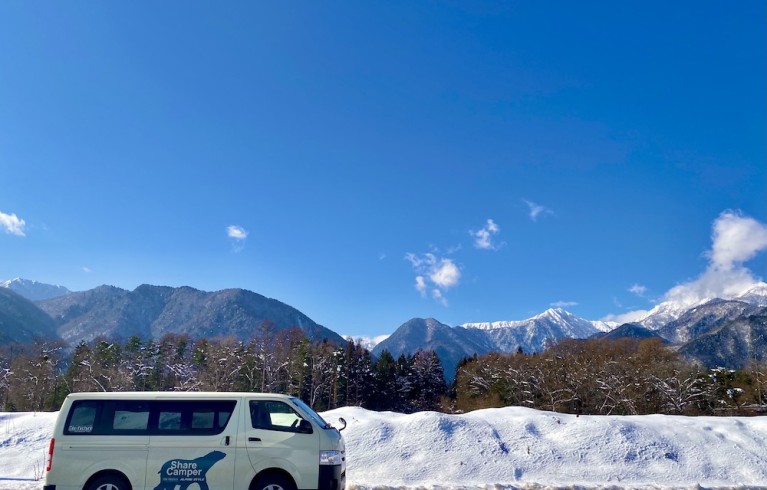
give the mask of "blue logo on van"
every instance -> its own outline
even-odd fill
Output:
[[[153,490],[174,490],[178,485],[180,490],[185,490],[194,483],[198,484],[201,490],[209,490],[206,478],[207,471],[217,462],[224,458],[226,454],[220,451],[214,451],[193,460],[175,459],[165,462],[159,472],[160,476],[160,483]]]

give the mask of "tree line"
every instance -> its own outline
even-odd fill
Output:
[[[375,359],[367,349],[350,339],[345,345],[309,341],[300,329],[276,330],[265,324],[249,342],[232,338],[192,339],[185,335],[167,334],[157,340],[131,337],[123,341],[101,338],[69,348],[59,341],[38,340],[28,345],[0,345],[0,409],[7,411],[57,411],[67,393],[86,391],[223,391],[276,392],[298,396],[319,412],[351,404],[378,411],[412,412],[430,410],[456,413],[491,407],[520,406],[566,413],[623,415],[659,413],[688,415],[752,413],[767,406],[767,364],[755,364],[744,370],[706,369],[684,361],[677,353],[657,340],[565,340],[538,354],[490,354],[466,358],[458,364],[452,384],[446,384],[442,365],[435,351],[423,351],[394,358],[387,350]]]
[[[222,391],[273,392],[298,396],[319,412],[351,404],[377,410],[408,412],[439,409],[446,389],[441,363],[433,351],[422,351],[395,359],[388,352],[374,360],[369,351],[351,340],[340,346],[327,341],[311,343],[300,329],[274,330],[267,325],[248,342],[232,338],[200,339],[194,340],[185,335],[167,334],[157,340],[131,337],[122,342],[104,338],[80,343],[72,349],[66,349],[63,342],[40,340],[24,345],[15,344],[0,346],[0,409],[7,411],[57,411],[67,393],[89,391]]]
[[[658,339],[630,339],[604,340],[563,340],[540,354],[528,355],[518,352],[512,355],[492,354],[464,360],[457,368],[454,403],[455,410],[466,411],[482,408],[514,405],[573,414],[635,415],[641,414],[723,415],[763,413],[767,407],[767,363],[754,363],[745,370],[731,370],[720,368],[708,369],[685,360],[674,350],[666,346]]]

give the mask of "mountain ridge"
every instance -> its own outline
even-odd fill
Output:
[[[623,324],[588,321],[560,308],[552,308],[525,320],[467,323],[452,327],[452,334],[443,333],[438,344],[425,337],[419,338],[410,326],[417,323],[419,319],[411,319],[396,330],[392,336],[375,346],[373,353],[378,354],[385,350],[411,354],[420,349],[444,350],[467,353],[472,352],[472,344],[481,346],[470,354],[482,355],[494,351],[504,353],[523,352],[528,354],[541,351],[551,344],[567,338],[579,339],[596,338],[632,338],[636,339],[658,337],[690,360],[708,364],[714,362],[729,368],[743,367],[750,359],[767,360],[767,347],[754,340],[746,350],[742,336],[759,340],[767,337],[763,324],[767,308],[759,305],[767,302],[767,284],[759,283],[731,299],[712,299],[699,302],[690,308],[671,302],[664,302],[635,323]],[[461,332],[471,332],[485,338],[462,339]],[[448,357],[446,365],[456,365],[454,357]],[[400,335],[400,329],[408,330],[407,335]],[[404,339],[408,339],[409,345],[403,345]],[[666,323],[659,322],[662,317]]]
[[[434,350],[442,360],[446,375],[450,376],[461,358],[493,352],[538,352],[563,339],[659,337],[689,358],[704,362],[718,362],[729,367],[738,367],[750,359],[764,359],[765,352],[758,340],[764,337],[763,318],[767,311],[767,284],[760,282],[729,299],[716,298],[698,302],[687,309],[684,304],[667,301],[656,306],[636,322],[629,324],[586,320],[561,308],[550,308],[525,320],[465,323],[452,327],[433,318],[412,318],[398,327],[392,335],[370,349],[375,356],[386,350],[396,356],[428,349]],[[187,286],[175,287],[143,284],[131,291],[107,285],[80,292],[69,292],[47,299],[32,302],[7,285],[30,284],[44,289],[46,284],[18,279],[2,282],[8,286],[0,288],[0,341],[28,341],[33,337],[57,336],[71,343],[89,341],[101,336],[134,336],[158,338],[167,333],[187,334],[194,338],[230,336],[245,340],[260,332],[265,334],[290,327],[300,328],[313,341],[327,339],[337,343],[344,342],[340,335],[312,320],[294,307],[251,291],[235,288],[207,292]],[[743,340],[744,335],[757,341]]]
[[[346,342],[341,336],[314,321],[294,307],[251,291],[233,288],[212,292],[201,291],[188,286],[174,287],[143,284],[131,291],[108,285],[102,285],[86,291],[73,292],[61,286],[54,286],[30,280],[17,278],[1,282],[0,293],[0,342],[28,342],[37,337],[58,338],[73,344],[103,336],[125,338],[135,335],[145,338],[158,338],[167,333],[187,334],[194,338],[232,336],[245,341],[258,334],[270,335],[282,330],[294,327],[301,329],[313,341],[329,340],[334,343]]]

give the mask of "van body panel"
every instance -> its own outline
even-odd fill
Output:
[[[89,479],[103,471],[119,472],[128,479],[133,490],[175,490],[181,487],[248,490],[251,483],[262,471],[278,470],[289,474],[299,490],[343,490],[345,486],[345,448],[340,434],[300,400],[286,395],[253,393],[157,392],[122,392],[118,393],[71,393],[63,403],[54,430],[55,444],[51,467],[45,478],[45,487],[60,490],[82,490]],[[341,465],[320,466],[320,451],[336,451],[342,454]]]
[[[82,489],[90,477],[102,471],[116,471],[126,476],[134,489],[144,489],[146,474],[147,452],[149,437],[133,436],[128,436],[124,439],[131,439],[122,443],[109,436],[91,436],[81,443],[76,442],[61,444],[58,440],[54,458],[54,463],[49,474],[53,482],[56,475],[63,472],[61,466],[56,464],[56,456],[64,457],[66,461],[65,474],[74,476],[72,488],[78,490]],[[57,485],[57,490],[64,490],[70,487]],[[68,453],[68,457],[61,456]]]

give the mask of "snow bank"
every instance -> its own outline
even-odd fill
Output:
[[[444,490],[472,489],[495,490],[594,489],[607,490],[631,488],[677,489],[724,488],[767,488],[767,418],[642,416],[629,417],[591,416],[578,417],[515,407],[482,410],[463,415],[446,415],[427,411],[410,415],[387,412],[374,412],[354,407],[347,407],[323,413],[326,419],[336,425],[339,417],[346,418],[349,427],[343,432],[347,446],[347,490],[386,490],[399,489]],[[34,480],[42,469],[55,413],[0,413],[0,490],[40,490],[43,482]]]
[[[604,416],[571,416],[516,407],[482,410],[463,415],[447,415],[431,412],[412,414],[380,413],[347,407],[323,414],[333,423],[340,416],[349,422],[344,434],[347,445],[349,489],[411,488],[532,488],[555,487],[580,488],[628,488],[767,487],[767,418],[676,417],[659,415],[626,417]]]
[[[48,447],[57,413],[8,413],[0,412],[0,489],[4,490],[17,489],[41,489],[47,456]]]

